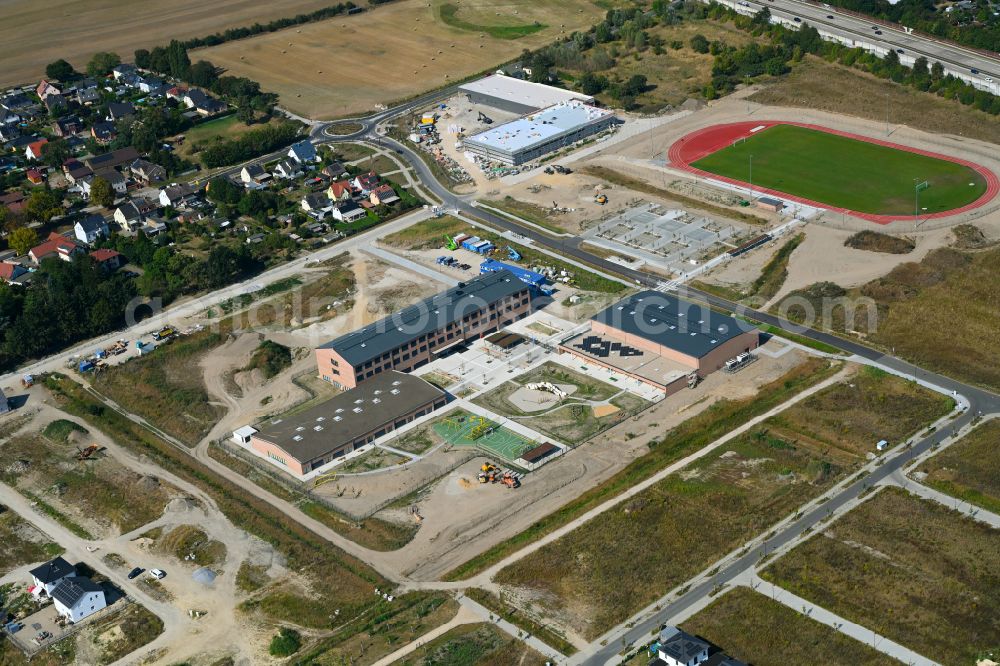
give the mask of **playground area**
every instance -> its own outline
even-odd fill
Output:
[[[439,437],[454,447],[479,448],[498,457],[502,460],[511,463],[519,458],[523,452],[535,447],[538,443],[522,435],[482,417],[462,410],[458,410],[433,424],[432,428]]]

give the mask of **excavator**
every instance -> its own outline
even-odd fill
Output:
[[[605,205],[608,201],[608,197],[603,194],[597,194],[594,201],[600,205]]]
[[[502,471],[494,465],[487,462],[482,465],[478,478],[480,484],[493,483],[498,482],[511,489],[520,488],[520,479],[509,470]]]

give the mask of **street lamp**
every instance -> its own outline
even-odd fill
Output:
[[[753,156],[751,153],[749,156],[749,195],[750,203],[752,204],[753,197],[752,180],[752,160]]]

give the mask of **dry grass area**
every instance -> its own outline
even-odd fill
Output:
[[[133,530],[161,516],[164,508],[177,490],[154,477],[141,475],[125,467],[107,455],[99,454],[89,461],[76,461],[77,447],[71,444],[56,444],[40,436],[28,434],[14,437],[5,442],[3,448],[5,460],[9,461],[0,475],[0,479],[37,503],[40,510],[48,514],[79,535],[119,534]]]
[[[239,120],[236,114],[227,116],[196,125],[185,132],[183,143],[177,144],[176,155],[180,158],[195,161],[200,161],[200,152],[218,143],[237,138],[250,131],[268,124],[275,124],[279,121],[270,118],[267,122],[259,122],[253,125],[248,125]]]
[[[823,664],[829,666],[892,666],[900,663],[886,655],[827,626],[805,616],[763,595],[742,587],[729,592],[681,625],[684,630],[701,637],[724,649],[727,654],[755,666],[786,666],[790,664]]]
[[[952,398],[924,389],[915,383],[870,367],[865,367],[852,377],[800,402],[767,421],[770,431],[781,436],[795,437],[809,441],[822,450],[838,449],[848,454],[862,456],[875,450],[876,443],[885,438],[893,447],[931,422],[949,413],[954,404]]]
[[[458,610],[458,603],[442,592],[412,592],[397,598],[368,620],[343,627],[331,636],[321,639],[314,645],[305,649],[299,657],[297,663],[319,666],[339,666],[346,663],[355,666],[367,666],[416,639],[453,618]]]
[[[513,0],[499,7],[480,0],[459,1],[457,17],[502,25],[507,15],[516,11],[519,23],[528,24],[537,21],[549,27],[518,39],[500,39],[443,23],[438,8],[443,3],[402,0],[357,15],[346,16],[196,51],[191,59],[205,58],[235,74],[258,80],[264,89],[280,94],[282,106],[310,118],[332,118],[360,113],[413,96],[488,69],[519,54],[524,48],[535,48],[551,41],[560,33],[591,26],[604,11],[586,0]],[[485,7],[491,8],[492,17],[486,17]]]
[[[960,441],[922,464],[919,471],[926,474],[922,482],[943,492],[996,513],[1000,513],[1000,458],[996,451],[996,444],[1000,437],[1000,420],[991,420],[979,426]]]
[[[52,542],[41,532],[14,512],[0,505],[0,576],[4,575],[16,568],[27,564],[45,561],[63,552],[63,548]]]
[[[332,4],[327,0],[277,0],[266,3],[248,3],[243,0],[219,0],[209,3],[192,0],[149,0],[143,3],[139,12],[133,3],[110,0],[56,0],[40,3],[29,0],[4,0],[0,5],[0,64],[0,82],[2,86],[36,82],[43,77],[46,64],[63,57],[82,72],[95,51],[115,51],[125,60],[131,60],[134,50],[168,44],[170,40],[202,36],[233,27],[240,27],[317,10]]]
[[[210,402],[202,373],[191,373],[202,357],[209,353],[223,341],[217,333],[205,331],[159,345],[151,355],[132,359],[125,363],[107,368],[94,378],[94,388],[131,413],[136,414],[189,446],[194,446],[205,436],[224,412],[223,408]]]
[[[885,490],[773,564],[763,574],[765,578],[825,608],[943,664],[970,664],[985,650],[996,648],[1000,633],[1000,619],[994,611],[1000,603],[1000,532],[932,501],[922,500],[896,488]]]
[[[751,100],[764,104],[813,109],[863,118],[881,123],[885,123],[887,96],[890,109],[890,123],[905,125],[932,133],[963,136],[1000,144],[1000,125],[993,116],[931,94],[917,91],[838,64],[833,64],[808,55],[790,74],[771,80],[763,89],[752,96]]]
[[[190,562],[198,566],[216,567],[220,565],[225,561],[227,549],[222,542],[212,539],[201,529],[192,525],[180,525],[162,535],[158,540],[156,546],[160,551],[171,555],[182,561]]]
[[[818,283],[790,293],[786,298],[801,297],[812,303],[816,314],[829,310],[831,315],[826,321],[815,321],[814,325],[827,327],[835,332],[844,332],[846,318],[851,321],[855,330],[883,348],[918,365],[996,390],[1000,385],[1000,339],[995,333],[1000,327],[1000,294],[995,287],[1000,276],[1000,247],[976,252],[963,252],[952,249],[940,249],[930,252],[922,261],[901,264],[885,276],[870,282],[857,289],[846,290],[831,282]],[[793,305],[787,312],[790,319],[801,320],[802,310]],[[853,315],[842,306],[844,302],[857,304]],[[877,315],[872,329],[869,319],[871,312]]]
[[[916,247],[915,243],[911,238],[903,236],[895,236],[869,230],[864,230],[850,236],[844,243],[846,247],[874,252],[894,254],[906,254],[913,251]]]
[[[400,666],[540,666],[547,663],[544,657],[523,643],[490,624],[476,623],[456,627],[394,663]]]
[[[866,435],[847,430],[836,434],[843,440],[862,437],[855,445],[831,446],[832,435],[819,436],[817,424],[833,424],[867,408],[875,412],[871,418],[886,423],[897,418],[895,400],[868,400],[859,393],[846,395],[838,384],[817,393],[805,402],[735,438],[682,470],[599,516],[533,555],[502,570],[496,580],[519,590],[590,640],[596,637],[743,544],[824,491],[865,462]],[[893,393],[896,378],[875,373],[866,388],[877,396]],[[933,415],[915,415],[916,424],[927,422]]]

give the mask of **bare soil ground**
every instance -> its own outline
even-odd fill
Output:
[[[494,17],[481,17],[492,25],[502,24],[495,15],[517,12],[518,21],[527,24],[537,21],[549,27],[519,39],[498,39],[479,32],[453,27],[441,21],[438,3],[403,0],[358,15],[342,17],[196,51],[191,59],[205,58],[235,74],[248,76],[260,82],[263,88],[280,94],[282,106],[310,118],[332,118],[373,110],[377,104],[390,104],[487,69],[520,53],[525,48],[535,48],[552,40],[559,34],[592,25],[604,10],[584,0],[544,0],[540,2],[516,1],[500,6],[490,5]],[[458,4],[459,14],[483,11],[484,1],[466,0]]]
[[[734,377],[711,376],[694,390],[678,393],[646,410],[638,420],[631,419],[602,433],[558,460],[531,473],[521,487],[514,492],[494,485],[481,486],[474,481],[483,458],[475,457],[428,486],[413,501],[423,519],[420,530],[405,550],[386,554],[417,581],[433,579],[487,549],[521,532],[541,517],[549,514],[579,495],[582,489],[599,484],[648,451],[648,444],[674,426],[704,411],[720,399],[754,395],[757,389],[803,363],[804,356],[792,351],[776,359],[765,357]],[[414,491],[420,486],[415,483],[411,487]]]
[[[41,3],[24,0],[3,0],[0,4],[0,63],[0,86],[34,83],[44,76],[45,65],[63,57],[82,72],[94,51],[115,51],[125,60],[131,60],[134,49],[166,45],[170,40],[207,35],[227,28],[244,26],[313,11],[330,5],[326,0],[278,0],[261,5],[238,0],[223,0],[207,3],[190,0],[152,0],[143,3],[140,12],[131,4],[109,0],[57,0]]]

